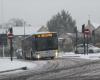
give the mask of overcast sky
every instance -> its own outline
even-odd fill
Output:
[[[7,22],[9,19],[14,18],[19,18],[23,19],[34,26],[38,26],[37,27],[42,25],[46,25],[46,22],[51,19],[51,17],[59,12],[63,9],[70,12],[72,17],[73,17],[74,20],[75,18],[77,25],[79,29],[83,23],[87,24],[87,22],[89,18],[89,15],[91,20],[94,23],[100,24],[100,0],[0,0],[0,23],[3,22]]]

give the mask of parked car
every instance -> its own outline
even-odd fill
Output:
[[[87,50],[89,54],[90,53],[100,53],[100,48],[97,47],[90,44],[88,44],[88,50],[87,49],[87,44],[85,44],[85,53],[87,53]],[[84,52],[84,45],[83,44],[79,44],[78,46],[77,44],[77,51],[75,48],[75,53],[78,54],[83,54]]]
[[[22,49],[17,49],[16,51],[16,55],[17,59],[21,59],[22,57]]]

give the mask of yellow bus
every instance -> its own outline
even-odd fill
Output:
[[[32,36],[26,37],[26,38],[22,40],[22,57],[26,59],[36,59],[45,58],[49,58],[54,59],[56,56],[57,58],[58,52],[57,53],[58,49],[58,37],[56,32],[37,32],[37,33],[30,35]]]

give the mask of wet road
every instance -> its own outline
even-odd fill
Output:
[[[43,60],[47,62],[45,65],[40,65],[39,62],[41,61],[34,61],[36,62],[38,66],[37,66],[36,70],[29,70],[18,72],[19,73],[10,74],[4,75],[6,74],[0,75],[0,80],[100,80],[100,60],[93,60],[95,61],[81,59],[71,58],[58,58],[60,59],[50,60]]]

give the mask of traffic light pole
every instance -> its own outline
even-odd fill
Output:
[[[83,24],[82,27],[82,31],[84,39],[83,40],[84,51],[84,55],[86,53],[85,42],[85,33],[84,32],[85,28],[85,24]]]
[[[87,56],[88,54],[88,41],[89,43],[88,38],[88,34],[87,37]]]
[[[85,41],[85,34],[83,34],[84,36],[84,40],[83,44],[84,48],[84,55],[86,52]]]

